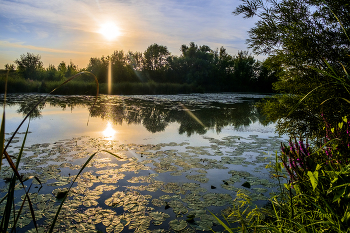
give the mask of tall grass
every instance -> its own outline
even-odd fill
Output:
[[[249,201],[249,197],[239,194],[235,204],[236,208],[226,218],[227,225],[221,220],[221,225],[229,232],[235,230],[243,232],[350,232],[350,121],[346,115],[340,121],[332,125],[325,121],[323,130],[325,137],[319,140],[319,142],[312,145],[303,140],[290,139],[289,145],[281,145],[281,156],[276,155],[276,163],[270,166],[275,172],[274,177],[280,180],[282,168],[287,170],[289,182],[281,185],[279,195],[270,198],[271,208],[259,208]],[[317,94],[317,90],[322,87],[340,86],[345,90],[346,96],[335,97],[329,96],[321,104],[338,98],[350,104],[350,75],[342,63],[342,70],[336,70],[325,60],[328,70],[312,68],[321,75],[330,77],[332,82],[320,85],[312,90],[300,99],[298,103],[291,109],[288,115],[297,110],[301,103],[312,95]],[[337,20],[350,42],[350,38],[337,16],[329,9]],[[235,229],[228,227],[231,222],[238,222],[241,226]],[[237,218],[229,218],[233,216]]]
[[[5,78],[4,93],[4,97],[3,114],[0,131],[1,150],[0,161],[0,172],[3,165],[2,163],[3,157],[6,159],[13,172],[8,189],[7,194],[0,201],[0,203],[6,201],[5,209],[2,215],[0,226],[0,232],[16,231],[17,223],[21,215],[21,212],[26,202],[28,203],[30,209],[32,221],[37,232],[38,228],[36,221],[34,209],[29,195],[32,184],[27,189],[25,185],[22,177],[19,173],[19,166],[23,153],[23,151],[28,133],[30,122],[29,118],[27,129],[19,152],[17,156],[13,155],[10,156],[7,152],[8,147],[12,141],[19,129],[28,118],[38,105],[46,99],[48,95],[67,85],[69,85],[69,88],[74,87],[74,82],[70,83],[70,85],[68,83],[82,74],[88,74],[93,76],[96,82],[96,86],[94,87],[96,94],[95,103],[97,99],[99,91],[99,87],[97,79],[91,72],[82,72],[72,77],[61,83],[59,83],[53,88],[49,85],[44,88],[52,88],[49,94],[40,99],[24,118],[5,146],[5,119],[6,115],[5,113],[6,101],[7,87],[14,83],[7,83],[8,77],[8,71]],[[95,152],[88,158],[79,171],[78,174],[72,182],[69,188],[65,194],[58,208],[55,216],[51,224],[49,232],[53,231],[61,209],[73,184],[87,165],[98,152]],[[15,188],[19,183],[22,187],[22,189],[25,193],[25,196],[20,207],[16,206],[14,201],[15,199]],[[110,152],[104,151],[120,159],[120,157]],[[34,178],[41,184],[40,180],[36,177]],[[21,80],[17,83],[21,86]],[[12,158],[15,158],[16,163],[15,164]],[[10,229],[10,224],[13,227]]]

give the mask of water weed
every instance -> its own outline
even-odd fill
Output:
[[[91,74],[95,79],[97,86],[97,90],[96,99],[98,95],[98,82],[96,77],[92,74],[88,72],[83,72],[73,76],[65,81],[61,83],[55,88],[47,95],[40,99],[24,118],[15,131],[5,146],[5,119],[6,115],[5,112],[6,100],[7,88],[8,82],[7,84],[9,70],[6,75],[5,82],[4,102],[3,111],[3,115],[0,132],[1,133],[0,138],[1,143],[0,170],[4,166],[2,165],[3,155],[13,172],[12,176],[9,180],[9,184],[7,193],[0,202],[6,201],[6,205],[2,217],[0,227],[0,232],[7,232],[8,228],[12,228],[12,231],[16,229],[18,221],[21,215],[21,212],[26,202],[27,202],[30,210],[32,220],[35,227],[36,231],[38,231],[35,214],[29,193],[33,184],[31,184],[28,189],[24,183],[23,177],[19,172],[19,166],[21,159],[29,128],[29,120],[26,132],[19,153],[16,157],[10,156],[7,151],[8,147],[15,136],[19,129],[26,120],[26,119],[30,118],[31,114],[41,102],[45,100],[49,95],[59,88],[72,80],[82,74],[85,73]],[[25,194],[25,196],[20,206],[19,210],[15,210],[17,209],[14,202],[15,193],[15,189],[17,185],[17,180],[19,181]],[[57,211],[57,213],[51,225],[50,232],[53,230],[57,217],[66,198],[75,180],[74,180],[71,185],[63,199]],[[94,157],[96,153],[94,153],[83,166],[79,173],[84,169],[89,161]],[[16,164],[14,164],[12,158],[16,158]],[[35,179],[41,184],[40,180],[36,177]],[[75,179],[77,179],[78,175]]]

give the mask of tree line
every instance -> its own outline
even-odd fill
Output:
[[[182,45],[180,49],[182,55],[176,56],[171,54],[166,46],[155,44],[150,45],[144,52],[124,52],[123,50],[115,51],[110,55],[106,56],[90,58],[89,63],[86,68],[80,69],[72,62],[68,64],[62,61],[57,67],[51,64],[46,68],[44,68],[40,55],[29,53],[21,55],[20,58],[14,61],[15,65],[5,65],[5,68],[15,71],[22,78],[29,80],[36,80],[45,82],[56,81],[61,81],[81,71],[89,71],[96,75],[100,84],[107,83],[109,64],[111,65],[112,77],[113,83],[150,83],[190,84],[202,88],[203,91],[248,91],[271,92],[273,82],[277,81],[277,76],[268,67],[265,63],[257,60],[246,51],[241,51],[236,55],[233,56],[227,53],[226,49],[222,47],[213,51],[209,46],[203,45],[199,46],[192,42],[188,45]]]

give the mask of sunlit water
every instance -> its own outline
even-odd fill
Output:
[[[257,203],[264,204],[276,187],[265,167],[270,162],[274,160],[274,155],[285,138],[280,138],[274,133],[274,124],[262,125],[263,118],[254,106],[255,102],[261,99],[264,95],[248,94],[195,94],[191,95],[156,96],[101,96],[94,105],[94,97],[82,96],[50,96],[34,113],[30,123],[25,152],[20,169],[25,176],[36,176],[43,184],[42,188],[33,178],[26,181],[28,186],[32,182],[37,184],[31,190],[33,197],[38,203],[38,215],[39,222],[44,228],[56,212],[58,200],[54,197],[60,189],[66,188],[87,158],[94,153],[99,152],[78,179],[61,214],[62,219],[57,224],[57,230],[73,229],[77,231],[94,230],[120,232],[158,230],[208,231],[212,228],[220,229],[208,210],[218,213],[230,206],[238,191],[249,194]],[[7,101],[6,112],[6,139],[10,137],[30,108],[26,105],[36,102],[43,95],[10,95]],[[9,154],[16,156],[28,124],[27,120],[8,149]],[[29,218],[24,218],[21,223],[22,228],[29,231],[33,226]],[[1,178],[10,177],[10,169],[3,169]],[[101,150],[107,150],[124,159],[120,160]],[[246,188],[241,185],[248,180],[252,188]],[[0,182],[3,187],[2,192],[6,191],[4,182]]]

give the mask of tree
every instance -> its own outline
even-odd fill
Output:
[[[249,55],[248,51],[239,51],[237,55],[233,58],[233,75],[232,73],[233,79],[233,83],[232,85],[237,87],[236,91],[245,91],[251,89],[255,83],[254,81],[257,79],[257,66],[256,68],[257,62],[253,56]]]
[[[187,83],[195,83],[202,86],[214,86],[216,81],[214,75],[215,66],[217,54],[207,45],[198,46],[194,42],[190,42],[189,46],[183,44],[180,49],[182,53],[181,57],[184,59],[184,69],[187,70],[185,74]]]
[[[142,72],[143,68],[143,53],[141,52],[135,52],[129,51],[126,56],[127,70],[129,78],[128,82],[129,81],[134,82],[142,82],[146,81],[146,79],[143,74]]]
[[[67,71],[67,67],[65,62],[63,60],[58,66],[57,71],[58,69],[58,73],[59,71],[62,75],[66,75],[65,74]]]
[[[170,56],[170,52],[168,50],[166,46],[159,45],[155,43],[155,44],[150,45],[143,54],[143,70],[148,78],[148,79],[152,80],[156,82],[162,82],[166,81],[165,72],[166,69],[168,64],[168,57]]]
[[[6,64],[4,65],[5,69],[5,70],[14,71],[15,69],[15,65],[13,64]]]
[[[60,73],[59,73],[54,65],[50,64],[48,68],[47,67],[44,73],[43,71],[44,75],[42,76],[44,76],[44,80],[49,81],[59,81],[61,78]]]
[[[121,51],[114,51],[110,58],[112,65],[112,70],[113,82],[122,82],[129,81],[129,74],[127,70],[127,59],[126,55],[123,50],[119,50]]]
[[[66,77],[70,77],[78,73],[79,71],[78,72],[78,68],[71,60],[70,63],[67,67],[67,70],[65,74]]]
[[[97,77],[99,82],[102,83],[106,83],[108,82],[107,78],[108,70],[109,57],[106,57],[102,56],[100,60],[100,58],[91,58],[87,67],[87,71],[88,71],[92,73]]]
[[[286,95],[276,96],[263,105],[263,109],[269,120],[278,121],[278,132],[315,137],[321,137],[319,127],[325,122],[330,123],[338,122],[341,117],[349,114],[348,105],[340,98],[349,97],[344,88],[333,77],[324,74],[331,71],[334,76],[342,77],[342,82],[349,83],[344,73],[344,69],[350,70],[350,58],[349,54],[350,42],[348,36],[350,32],[350,5],[348,0],[332,1],[309,0],[305,1],[297,0],[242,0],[243,4],[236,8],[234,14],[243,14],[245,18],[257,17],[258,21],[249,32],[248,46],[257,54],[269,54],[269,67],[282,67],[284,70],[275,69],[279,80],[274,86],[275,90]],[[298,110],[289,115],[290,111],[298,102],[301,98],[311,92],[311,94],[299,105]]]
[[[147,70],[153,70],[151,71],[159,70],[163,68],[167,65],[167,57],[170,56],[170,52],[168,50],[166,46],[159,45],[155,43],[149,46],[144,53],[144,69]]]
[[[41,56],[39,55],[35,55],[31,53],[26,53],[28,54],[22,54],[19,59],[18,59],[14,61],[17,65],[17,70],[18,72],[23,78],[37,80],[41,78],[40,73],[43,69],[43,63],[41,60]]]
[[[232,81],[231,83],[232,78],[234,62],[233,57],[227,53],[226,49],[223,47],[221,47],[218,53],[218,59],[216,63],[216,76],[218,80],[218,81],[223,87],[222,91],[228,91],[233,90],[229,87],[232,87]]]

